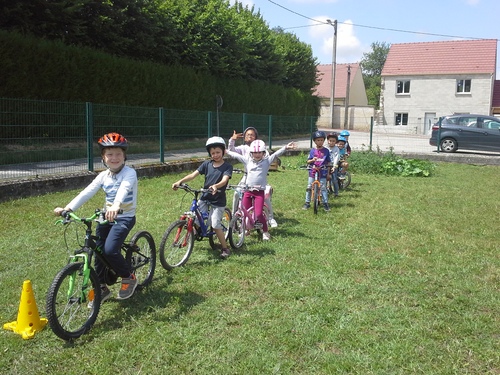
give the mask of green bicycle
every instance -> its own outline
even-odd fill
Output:
[[[74,340],[89,331],[97,319],[101,303],[101,294],[100,281],[96,272],[92,266],[92,259],[95,254],[106,267],[105,276],[106,284],[111,285],[117,282],[118,276],[113,269],[100,248],[96,244],[97,237],[93,234],[92,226],[94,222],[105,224],[104,211],[97,209],[90,218],[80,218],[74,212],[62,211],[61,218],[55,222],[65,225],[65,241],[68,248],[67,230],[71,223],[84,223],[85,229],[84,243],[69,257],[69,263],[59,271],[51,283],[46,300],[46,311],[49,324],[53,332],[62,339],[68,341]],[[154,239],[148,231],[138,231],[132,237],[129,244],[125,243],[121,246],[126,260],[139,282],[136,290],[142,289],[152,282],[156,263],[156,249]]]

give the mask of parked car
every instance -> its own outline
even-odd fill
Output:
[[[439,136],[440,151],[451,153],[461,149],[483,151],[491,151],[500,152],[500,118],[490,116],[471,114],[462,114],[458,115],[452,115],[441,117],[441,128]],[[439,121],[432,128],[431,137],[429,141],[430,145],[438,146]]]

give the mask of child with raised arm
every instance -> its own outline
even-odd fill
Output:
[[[103,251],[116,273],[122,278],[121,287],[117,299],[126,299],[132,296],[137,286],[138,282],[135,276],[131,271],[121,252],[121,246],[136,222],[137,190],[137,175],[134,169],[125,165],[128,142],[123,136],[117,133],[109,133],[100,138],[98,142],[103,162],[107,169],[99,174],[93,181],[64,208],[58,207],[53,210],[56,215],[60,215],[64,211],[75,211],[92,197],[101,189],[105,192],[105,200],[106,210],[105,217],[108,223],[98,225],[96,229],[96,235],[99,239],[95,242]],[[110,298],[112,294],[106,284],[105,275],[105,266],[100,262],[99,258],[95,257],[95,269],[100,279],[101,287],[102,303]],[[88,307],[92,307],[91,301]]]
[[[230,251],[227,244],[222,227],[222,219],[226,204],[226,187],[232,175],[233,167],[230,163],[225,162],[223,158],[226,148],[224,139],[220,137],[210,137],[206,143],[206,148],[211,159],[203,162],[198,169],[179,180],[172,185],[172,190],[177,190],[182,183],[192,180],[201,174],[205,176],[204,189],[209,189],[212,193],[204,193],[201,197],[198,203],[201,212],[210,212],[209,224],[213,229],[222,246],[221,258],[226,260],[230,255]]]
[[[250,148],[251,143],[255,140],[257,140],[259,136],[258,132],[256,128],[250,126],[245,129],[243,133],[237,133],[234,130],[233,136],[229,139],[228,144],[228,149],[231,151],[236,152],[243,156],[248,156]],[[269,208],[269,212],[268,221],[271,227],[277,227],[278,225],[274,217],[271,198],[272,189],[270,185],[266,185],[266,191],[265,202]],[[237,210],[238,206],[238,201],[239,197],[238,192],[235,192],[233,198],[233,203],[232,207],[233,213]],[[244,144],[239,146],[235,146],[235,141],[239,138],[244,138]],[[240,184],[244,185],[246,178],[246,172],[241,179]]]
[[[329,149],[323,146],[326,136],[325,132],[321,131],[316,131],[313,135],[313,142],[315,143],[315,147],[310,151],[307,163],[308,165],[313,164],[317,167],[327,167],[331,162]],[[322,200],[325,211],[331,211],[328,202],[328,193],[326,187],[326,182],[330,172],[328,167],[324,169],[320,169],[319,174],[321,189]],[[305,202],[303,209],[306,210],[310,208],[311,198],[311,189],[315,173],[314,169],[310,169],[309,172],[308,183],[306,191]]]
[[[247,175],[245,185],[256,188],[245,192],[243,198],[243,206],[246,210],[252,206],[252,197],[254,200],[255,215],[263,227],[263,240],[270,240],[270,235],[268,231],[268,225],[265,219],[263,212],[265,192],[265,188],[267,185],[267,176],[270,166],[274,159],[289,149],[295,148],[295,144],[291,142],[281,148],[271,155],[267,152],[265,142],[261,140],[254,140],[249,147],[249,153],[245,156],[233,151],[228,150],[227,154],[244,164]]]

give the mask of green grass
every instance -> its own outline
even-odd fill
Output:
[[[270,173],[269,180],[275,188],[273,203],[279,227],[271,231],[273,238],[268,244],[250,236],[245,248],[222,262],[210,248],[208,240],[195,243],[194,254],[185,267],[168,272],[158,265],[152,286],[129,300],[105,302],[93,329],[71,345],[63,343],[47,327],[29,341],[5,329],[0,334],[0,369],[7,374],[303,374],[500,374],[499,228],[500,224],[498,190],[499,167],[438,163],[432,177],[390,177],[353,172],[351,189],[342,192],[329,213],[302,210],[307,179],[305,171],[294,170],[293,166],[301,164],[300,157],[284,157],[287,170]],[[60,226],[54,226],[53,207],[67,203],[77,192],[73,191],[1,203],[3,229],[0,244],[0,323],[15,322],[23,280],[31,279],[40,315],[45,318],[45,297],[52,279],[67,259]],[[181,175],[168,175],[160,178],[140,180],[138,220],[134,230],[145,229],[151,231],[158,245],[165,229],[189,203],[188,198],[181,203],[182,192],[168,188]],[[103,198],[99,195],[78,211],[83,214],[101,206]],[[191,186],[202,186],[201,177]]]

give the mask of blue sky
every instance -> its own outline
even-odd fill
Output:
[[[312,46],[313,52],[319,63],[328,64],[332,62],[333,39],[333,27],[327,24],[323,25],[312,20],[323,22],[329,19],[338,21],[336,63],[351,63],[360,61],[364,53],[370,51],[372,42],[384,42],[388,44],[467,39],[472,38],[500,39],[500,0],[288,0],[239,0],[239,2],[254,8],[254,12],[259,11],[271,28],[279,26],[294,34],[302,41]],[[500,79],[500,73],[498,69],[499,57],[497,57],[497,79]],[[237,0],[229,0],[233,3]]]

